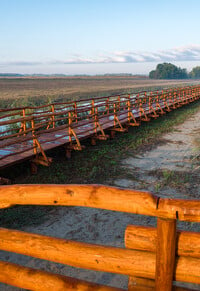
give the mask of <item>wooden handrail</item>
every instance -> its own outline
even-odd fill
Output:
[[[78,206],[100,208],[110,210],[126,212],[172,219],[177,219],[185,221],[196,222],[200,222],[200,200],[191,200],[160,198],[154,195],[149,192],[123,189],[114,187],[99,185],[64,185],[42,184],[37,185],[6,185],[0,187],[0,208],[2,207],[13,205],[49,205]]]

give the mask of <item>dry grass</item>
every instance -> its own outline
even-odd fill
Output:
[[[196,166],[196,170],[198,168],[199,170],[200,166],[200,129],[197,130],[197,134],[198,136],[194,139],[193,143],[194,141],[195,150],[196,154],[194,160],[196,160],[197,168]]]
[[[30,100],[44,99],[44,102],[52,101],[71,100],[99,96],[106,96],[110,94],[117,94],[125,92],[130,92],[139,90],[152,87],[152,88],[167,87],[177,85],[184,85],[192,82],[189,80],[150,80],[146,78],[137,78],[133,76],[119,77],[71,77],[55,78],[51,77],[33,78],[28,77],[20,78],[0,78],[0,107],[8,107],[10,102],[11,103],[15,102],[13,106],[23,105],[26,101],[27,97]],[[5,102],[8,105],[4,105],[4,100]],[[193,84],[195,81],[192,81]]]

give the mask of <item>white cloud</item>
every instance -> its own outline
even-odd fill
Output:
[[[5,62],[0,62],[0,67],[21,66],[27,66],[50,65],[83,64],[98,64],[121,63],[132,63],[155,62],[177,62],[182,61],[180,62],[195,61],[200,61],[200,45],[189,45],[191,46],[179,47],[168,50],[163,50],[154,52],[144,51],[120,51],[114,52],[110,54],[93,57],[89,57],[78,55],[73,56],[70,58],[63,60],[54,60],[46,62],[19,61]]]

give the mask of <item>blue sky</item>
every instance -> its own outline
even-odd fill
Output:
[[[166,1],[148,0],[50,0],[0,0],[0,72],[37,73],[91,74],[116,73],[147,73],[159,63],[166,61],[188,69],[200,64],[200,41],[199,37],[200,19],[199,15],[200,7],[200,0],[170,0]]]

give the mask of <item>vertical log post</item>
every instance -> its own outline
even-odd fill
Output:
[[[176,220],[174,219],[166,219],[158,218],[157,221],[157,237],[156,260],[156,291],[171,291],[172,289],[173,278],[175,263],[176,238]]]

